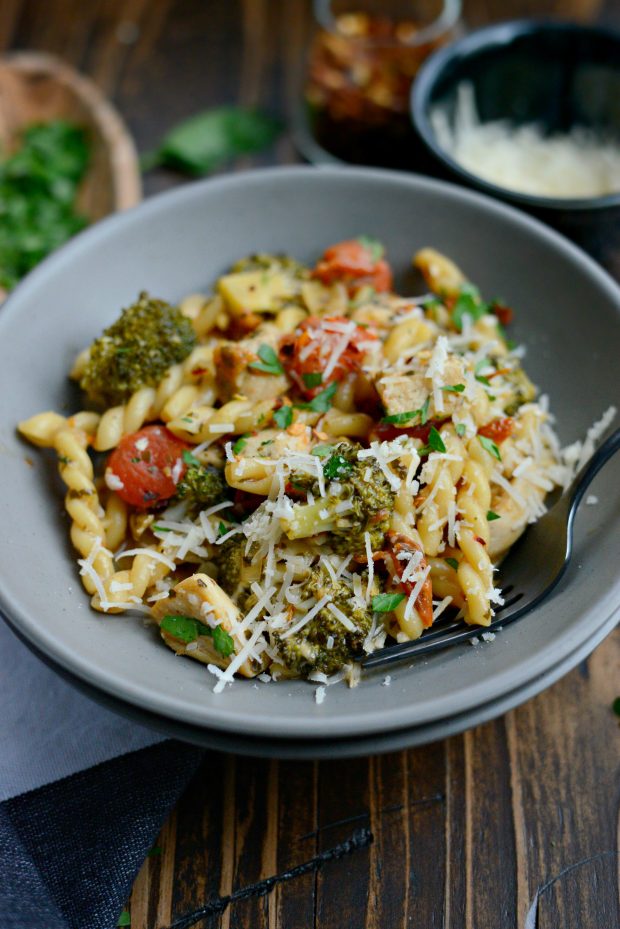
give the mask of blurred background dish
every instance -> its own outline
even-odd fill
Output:
[[[444,177],[464,183],[523,208],[573,238],[611,270],[620,269],[620,33],[609,29],[571,24],[523,20],[491,26],[473,33],[434,55],[422,69],[412,90],[412,118],[423,142],[433,160],[432,169]]]
[[[309,160],[338,161],[405,169],[415,169],[417,145],[409,114],[409,98],[412,81],[426,58],[457,35],[462,0],[314,0],[313,6],[316,29],[308,51],[307,68],[295,118],[295,134],[300,150]]]

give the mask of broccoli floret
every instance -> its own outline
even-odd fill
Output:
[[[277,637],[279,654],[284,665],[295,673],[305,676],[314,670],[329,674],[334,673],[361,651],[363,642],[371,627],[372,617],[371,611],[350,605],[353,592],[344,579],[335,582],[323,568],[313,570],[302,586],[302,599],[313,597],[318,601],[328,593],[332,603],[352,622],[355,628],[349,631],[327,606],[297,633],[285,638]],[[328,638],[332,647],[327,648]]]
[[[228,595],[236,599],[236,594],[241,583],[242,571],[246,562],[244,552],[247,541],[244,536],[234,536],[219,546],[214,559],[218,569],[217,579],[218,583]]]
[[[121,317],[104,332],[91,346],[89,359],[79,383],[91,404],[100,408],[122,404],[127,401],[136,390],[146,386],[155,386],[170,366],[185,359],[196,345],[196,337],[190,321],[176,308],[143,292],[136,303],[123,311]]]
[[[390,512],[393,508],[395,495],[385,475],[379,466],[370,459],[359,460],[357,455],[362,446],[354,443],[340,443],[334,446],[324,447],[323,462],[324,475],[330,491],[326,497],[318,496],[318,486],[313,487],[315,502],[311,504],[295,504],[291,517],[282,520],[283,527],[289,539],[299,539],[325,532],[331,533],[330,546],[339,554],[352,554],[363,552],[365,548],[365,532],[369,532],[372,550],[376,551],[382,548],[384,536],[389,527]],[[335,510],[345,501],[350,501],[351,507],[338,514]],[[332,493],[334,483],[340,487],[339,493]]]
[[[189,509],[194,512],[207,508],[221,502],[227,498],[228,492],[228,487],[222,471],[211,465],[203,465],[196,460],[189,462],[184,475],[177,485],[177,499],[189,502]]]

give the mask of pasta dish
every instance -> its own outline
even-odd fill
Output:
[[[320,682],[343,677],[354,683],[358,675],[357,658],[386,644],[417,638],[447,609],[481,628],[489,624],[503,594],[494,585],[494,567],[525,528],[545,511],[545,494],[565,481],[568,469],[551,426],[545,398],[540,399],[520,364],[523,353],[505,335],[513,311],[498,299],[487,302],[450,259],[427,247],[413,258],[429,292],[416,298],[396,295],[382,244],[365,236],[329,247],[312,269],[286,256],[259,254],[241,260],[218,281],[213,295],[190,295],[177,308],[144,293],[76,359],[71,375],[84,391],[84,409],[70,416],[45,411],[20,424],[20,433],[36,445],[54,449],[66,491],[65,503],[83,584],[96,611],[147,613],[172,651],[206,663],[220,692],[236,675],[276,679],[304,676]]]

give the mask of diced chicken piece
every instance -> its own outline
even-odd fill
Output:
[[[433,383],[431,378],[423,372],[399,375],[390,375],[379,380],[376,385],[386,412],[389,416],[421,409],[429,398],[429,409],[428,418],[432,419],[436,413],[433,395]],[[459,357],[451,355],[446,359],[442,374],[443,386],[454,386],[463,384],[464,374],[463,363]],[[447,391],[442,391],[443,409],[438,414],[441,418],[445,418],[460,410],[463,405],[463,393]]]
[[[223,403],[228,402],[235,395],[241,395],[254,403],[280,396],[287,392],[289,384],[285,374],[272,374],[249,367],[250,364],[262,361],[258,353],[262,346],[268,346],[277,354],[282,333],[275,325],[269,324],[261,327],[253,337],[237,342],[223,342],[215,349],[214,358],[216,373],[216,386],[218,398]]]
[[[223,668],[227,667],[235,654],[241,650],[249,636],[248,632],[236,633],[235,629],[241,618],[239,609],[214,580],[205,574],[197,573],[183,580],[170,590],[169,596],[156,602],[151,610],[152,615],[160,626],[166,616],[182,616],[197,620],[206,628],[209,628],[208,616],[215,617],[222,629],[232,637],[234,644],[234,652],[226,658],[215,648],[213,636],[208,634],[201,634],[193,641],[187,642],[175,636],[166,630],[160,629],[164,642],[178,654],[186,655],[204,663],[210,663]],[[239,669],[239,673],[246,677],[253,677],[263,669],[264,665],[246,660]]]

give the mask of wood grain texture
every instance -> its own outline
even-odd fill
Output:
[[[357,828],[370,828],[373,844],[280,886],[269,895],[235,904],[220,917],[201,920],[199,929],[525,929],[528,912],[537,929],[616,929],[620,924],[618,895],[619,759],[620,726],[610,707],[620,690],[620,632],[615,633],[580,667],[543,694],[501,718],[461,736],[415,750],[366,759],[317,763],[255,761],[210,752],[155,843],[161,851],[146,859],[129,900],[132,929],[162,929],[205,902],[301,864],[347,840]],[[144,152],[153,147],[166,129],[197,110],[225,102],[260,105],[285,118],[294,99],[308,32],[310,0],[91,0],[2,0],[0,7],[0,49],[35,48],[61,55],[95,80],[119,108]],[[465,0],[466,19],[473,24],[535,12],[587,17],[596,14],[620,24],[619,0],[548,0]],[[296,159],[290,137],[285,132],[272,150],[229,166],[238,169]],[[160,171],[146,177],[146,192],[153,193],[184,181],[175,174]]]

